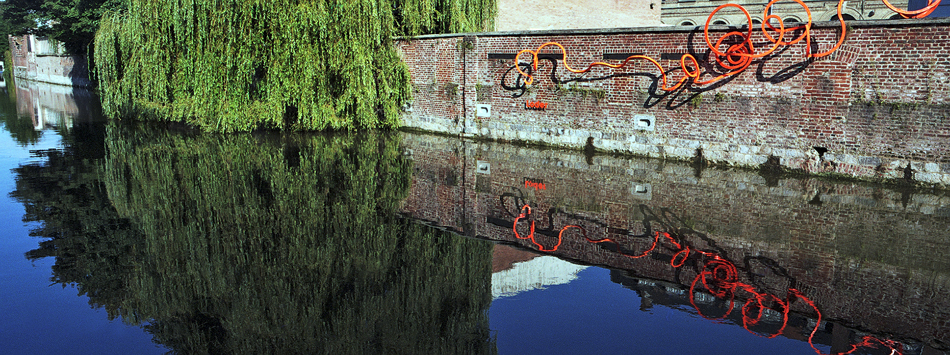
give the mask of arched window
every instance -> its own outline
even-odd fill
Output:
[[[717,19],[711,24],[716,25],[727,25],[727,23],[726,21],[721,19]]]
[[[843,20],[848,21],[852,21],[856,19],[852,16],[853,15],[848,14],[842,14],[842,16]],[[837,15],[833,15],[829,21],[838,21],[838,19]]]
[[[696,25],[692,22],[688,20],[685,20],[678,25],[683,26],[693,26]]]

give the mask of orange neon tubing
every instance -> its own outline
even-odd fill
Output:
[[[635,55],[627,57],[621,64],[612,64],[604,62],[594,62],[583,69],[572,68],[567,62],[567,50],[558,42],[546,42],[535,50],[525,49],[518,52],[515,59],[516,64],[524,53],[532,54],[531,65],[533,70],[538,71],[539,52],[546,47],[551,46],[558,47],[561,51],[563,65],[569,71],[575,73],[586,73],[595,67],[622,68],[633,60],[647,60],[659,71],[662,82],[660,88],[665,91],[675,91],[684,85],[708,85],[741,73],[751,65],[753,59],[763,58],[773,53],[781,46],[790,46],[805,40],[805,58],[821,58],[836,52],[843,43],[847,30],[842,10],[845,0],[839,0],[837,7],[837,17],[841,27],[841,32],[834,46],[825,52],[811,54],[811,28],[813,20],[809,7],[801,0],[791,0],[801,5],[807,15],[807,23],[786,29],[784,23],[779,15],[768,13],[772,6],[781,0],[771,0],[765,7],[761,29],[766,38],[773,43],[772,47],[757,54],[752,41],[753,28],[750,14],[743,6],[735,4],[724,4],[719,6],[710,13],[704,27],[704,39],[711,53],[715,54],[715,62],[727,71],[707,80],[699,80],[702,76],[697,59],[692,54],[684,54],[680,60],[680,66],[685,75],[673,85],[668,85],[667,70],[656,60],[646,55]],[[749,25],[747,33],[736,31],[729,32],[721,36],[714,45],[709,35],[710,22],[718,11],[730,7],[738,8],[745,16]],[[887,0],[882,0],[888,8],[906,18],[922,18],[927,16],[939,6],[941,0],[928,0],[928,5],[922,9],[911,11],[902,10],[895,7]],[[742,42],[732,45],[724,52],[719,49],[725,40],[735,36],[742,38]],[[520,65],[516,65],[515,69],[526,78],[525,84],[532,85],[535,78],[521,69]],[[785,34],[803,29],[802,34],[794,39],[786,41]],[[771,19],[778,22],[778,28],[771,24]],[[695,69],[690,70],[688,63]],[[777,33],[775,37],[769,31]]]
[[[567,70],[574,73],[585,73],[598,66],[602,66],[617,69],[624,67],[629,62],[634,59],[644,59],[649,61],[658,69],[663,73],[662,78],[663,82],[662,87],[664,91],[674,91],[684,83],[688,77],[695,77],[686,69],[685,58],[681,59],[681,64],[687,76],[682,79],[675,85],[671,87],[667,86],[667,79],[662,65],[652,58],[647,56],[640,55],[630,56],[622,63],[618,65],[602,62],[595,62],[589,65],[584,69],[575,69],[569,66],[566,60],[567,52],[563,45],[556,42],[548,42],[543,44],[535,50],[526,49],[518,52],[515,59],[517,62],[523,53],[532,53],[532,69],[537,71],[539,62],[538,53],[544,48],[550,46],[556,46],[562,51],[562,61]],[[533,83],[533,76],[521,70],[520,66],[516,66],[515,69],[526,78],[525,84],[530,85]],[[693,63],[697,63],[695,75],[698,75],[698,64],[695,59],[690,56]]]
[[[906,19],[913,18],[917,19],[926,17],[932,13],[939,5],[941,0],[929,0],[927,6],[921,9],[912,11],[902,10],[895,7],[887,0],[882,0],[886,7],[899,14]]]

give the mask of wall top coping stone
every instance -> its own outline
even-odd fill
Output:
[[[474,37],[508,37],[531,36],[568,36],[591,35],[606,35],[646,33],[702,32],[703,26],[650,26],[648,27],[608,28],[586,29],[531,30],[521,31],[510,31],[478,32],[443,34],[422,35],[413,37],[397,37],[397,41],[406,41],[428,39]],[[870,27],[922,27],[940,25],[950,25],[950,17],[945,18],[889,20],[855,21],[848,21],[847,25],[853,28]],[[840,22],[836,21],[812,22],[812,28],[840,28]],[[746,26],[711,25],[710,29],[716,31],[724,31],[742,29]]]

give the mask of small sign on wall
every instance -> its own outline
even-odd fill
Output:
[[[638,130],[654,131],[655,121],[655,116],[651,115],[638,114],[633,116],[634,122],[634,128]]]
[[[527,188],[533,188],[536,190],[545,190],[546,188],[545,184],[544,184],[543,180],[539,179],[536,179],[524,178],[524,187]]]
[[[633,182],[630,191],[632,196],[637,199],[644,200],[652,200],[652,185],[648,183],[638,182]]]
[[[547,108],[548,104],[540,101],[531,102],[530,100],[526,100],[525,107],[525,109],[538,110],[544,110]]]
[[[487,118],[491,116],[491,105],[489,104],[477,104],[475,105],[476,113],[476,117],[481,118]]]
[[[478,160],[476,163],[476,172],[480,174],[484,174],[488,175],[491,173],[490,168],[490,163],[487,161]]]

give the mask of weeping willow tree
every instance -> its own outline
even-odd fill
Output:
[[[103,17],[95,39],[95,67],[106,114],[113,117],[136,117],[185,122],[210,131],[238,131],[259,128],[294,130],[397,128],[399,111],[411,98],[409,73],[392,44],[395,37],[430,33],[478,31],[491,28],[496,10],[495,0],[186,0],[126,0],[125,11],[109,13]]]

